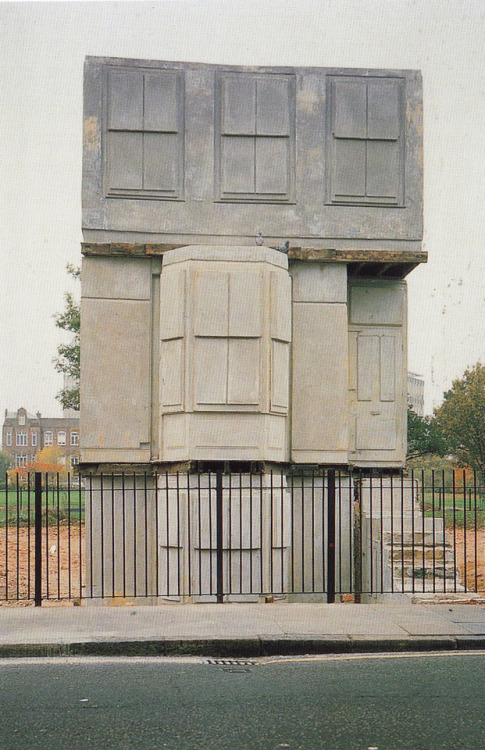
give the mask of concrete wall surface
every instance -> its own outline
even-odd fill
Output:
[[[294,476],[276,470],[261,474],[234,473],[221,475],[219,490],[216,474],[159,473],[140,476],[111,474],[90,476],[86,488],[86,594],[88,599],[105,598],[155,601],[214,601],[218,591],[218,554],[221,564],[220,581],[226,601],[255,601],[269,592],[291,600],[326,599],[328,552],[328,482],[319,472]],[[350,591],[352,584],[353,489],[351,481],[344,481],[337,492],[335,507],[335,563],[337,591]]]
[[[165,254],[161,277],[160,359],[161,363],[160,392],[160,461],[198,460],[259,460],[288,461],[287,417],[289,406],[289,353],[291,337],[291,281],[287,269],[288,263],[285,255],[265,247],[230,248],[193,246],[170,251]]]
[[[151,367],[152,346],[151,341],[153,305],[152,288],[152,270],[160,261],[112,258],[85,258],[82,271],[81,387],[80,429],[83,461],[149,461],[151,453]]]
[[[83,189],[83,231],[86,242],[147,242],[156,243],[246,245],[261,231],[270,246],[288,238],[293,246],[419,250],[422,236],[422,81],[418,71],[219,66],[203,64],[88,57],[85,66]]]
[[[289,275],[287,255],[265,247],[189,246],[165,252],[162,267],[160,258],[86,257],[83,264],[81,410],[81,446],[83,463],[134,463],[194,461],[259,461],[390,467],[404,465],[406,446],[406,287],[403,281],[348,278],[346,264],[292,262]]]
[[[350,461],[358,466],[378,466],[404,465],[406,455],[407,323],[406,284],[402,281],[355,280],[349,286],[350,435]]]

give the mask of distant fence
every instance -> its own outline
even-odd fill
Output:
[[[207,472],[198,473],[95,474],[62,478],[55,474],[30,474],[0,489],[0,600],[8,602],[57,600],[138,599],[169,601],[250,601],[269,596],[293,600],[318,599],[331,602],[343,594],[359,602],[383,594],[427,595],[485,592],[485,509],[483,488],[477,476],[459,472],[343,472],[333,470],[296,472],[242,473]]]

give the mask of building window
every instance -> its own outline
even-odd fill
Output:
[[[26,419],[25,414],[20,414],[18,417],[18,423],[20,426],[24,426],[26,422]]]
[[[46,431],[44,434],[44,446],[49,446],[53,445],[53,432],[51,431]]]
[[[71,446],[77,446],[79,443],[79,433],[77,432],[71,432],[70,438],[70,442]]]
[[[57,444],[60,445],[66,445],[66,432],[64,431],[59,431],[57,435]]]
[[[16,433],[16,445],[19,446],[27,446],[27,432],[23,431],[20,431]]]
[[[216,176],[218,183],[219,200],[235,202],[288,202],[293,200],[295,153],[295,81],[293,75],[274,75],[246,73],[222,73],[218,79],[217,103]]]
[[[7,431],[6,434],[6,444],[7,446],[11,446],[12,444],[12,433],[11,431]]]
[[[112,68],[107,70],[106,91],[107,109],[105,163],[105,183],[108,196],[139,198],[180,199],[183,191],[184,105],[183,76],[179,71],[136,68]]]
[[[70,458],[71,467],[73,467],[79,465],[79,455],[72,455]]]
[[[403,82],[400,78],[356,76],[328,76],[328,137],[327,202],[334,204],[394,206],[402,206],[404,201],[404,183]]]
[[[28,463],[28,455],[20,454],[19,454],[15,456],[15,460],[16,466],[21,467],[25,467]]]
[[[32,432],[31,435],[31,443],[32,447],[36,447],[37,445],[37,434],[36,432]]]

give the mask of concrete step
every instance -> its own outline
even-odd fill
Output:
[[[414,592],[411,600],[413,604],[452,604],[485,603],[485,598],[480,594],[473,592],[466,592],[461,585],[457,586],[458,591],[448,591],[448,586],[446,591],[436,592],[429,591],[427,592]]]
[[[443,564],[429,565],[424,567],[417,562],[413,565],[403,564],[393,564],[393,573],[394,579],[402,580],[404,570],[404,578],[413,578],[417,580],[427,579],[425,580],[441,579],[445,578],[459,581],[460,577],[458,569],[452,564],[447,563]]]
[[[422,529],[406,530],[402,534],[400,529],[394,529],[394,533],[388,532],[384,532],[383,539],[384,543],[390,547],[392,542],[392,547],[401,546],[415,546],[415,547],[443,545],[443,542],[448,543],[448,539],[441,529],[436,528],[435,530],[427,531],[423,534]]]
[[[394,581],[394,593],[412,593],[413,597],[412,601],[417,602],[432,601],[438,604],[444,597],[447,602],[450,597],[457,601],[460,596],[467,598],[469,595],[461,584],[457,580],[456,587],[456,592],[454,581],[449,579],[419,580],[408,578],[404,580],[404,587],[400,579]],[[476,599],[476,594],[470,597]]]
[[[392,557],[393,562],[398,562],[402,560],[409,563],[421,563],[423,560],[428,563],[437,562],[442,562],[444,558],[447,561],[454,562],[453,548],[449,543],[445,547],[442,545],[428,546],[403,546],[399,545],[392,548]],[[391,549],[389,548],[389,553],[391,553]]]

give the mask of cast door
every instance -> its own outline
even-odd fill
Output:
[[[402,415],[403,363],[403,337],[401,328],[381,327],[369,327],[351,329],[350,334],[351,377],[352,429],[351,445],[355,459],[376,462],[393,460],[395,456],[403,451]]]

